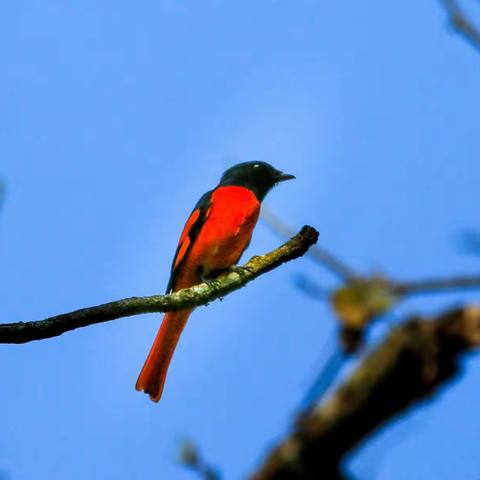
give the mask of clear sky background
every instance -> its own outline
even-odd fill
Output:
[[[477,272],[479,259],[460,254],[454,237],[465,227],[479,227],[480,55],[447,28],[444,13],[436,0],[337,2],[306,0],[223,1],[217,0],[85,0],[77,3],[58,0],[3,1],[0,10],[0,175],[7,181],[7,201],[0,218],[1,321],[31,320],[127,296],[163,293],[171,260],[183,222],[200,195],[214,185],[225,168],[239,161],[262,159],[298,176],[296,181],[278,186],[265,203],[295,228],[309,222],[321,231],[321,242],[360,269],[381,270],[400,278]],[[193,479],[192,474],[174,464],[179,440],[192,437],[228,480],[243,478],[256,467],[266,450],[287,431],[293,411],[317,368],[335,324],[326,307],[305,297],[291,283],[295,274],[307,273],[326,286],[333,280],[306,257],[265,275],[249,287],[194,313],[176,353],[161,404],[155,405],[133,387],[161,319],[159,314],[130,318],[76,331],[50,340],[18,346],[1,346],[0,432],[0,466],[12,480]],[[383,431],[352,456],[347,467],[360,479],[479,479],[480,359],[473,357],[465,363],[465,376],[435,399]],[[398,313],[431,312],[475,296],[461,293],[409,302]],[[259,223],[247,255],[263,253],[280,243],[267,227]]]

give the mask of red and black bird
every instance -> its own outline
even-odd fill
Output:
[[[198,284],[207,279],[212,278],[236,264],[249,243],[260,212],[260,206],[268,191],[278,183],[296,177],[281,172],[266,162],[255,161],[237,164],[225,171],[218,186],[201,197],[187,221],[181,235],[171,269],[171,274],[166,293],[174,292]],[[165,314],[160,328],[136,384],[136,389],[149,395],[154,402],[158,402],[161,396],[170,362],[182,331],[193,309],[186,309]]]

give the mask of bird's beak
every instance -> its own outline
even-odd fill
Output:
[[[294,175],[288,174],[282,172],[278,172],[277,176],[276,177],[276,182],[281,182],[297,178]]]

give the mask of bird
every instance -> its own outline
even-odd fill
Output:
[[[197,203],[187,220],[180,237],[172,265],[166,293],[171,293],[215,278],[235,265],[249,244],[259,216],[261,204],[268,192],[278,183],[296,178],[294,175],[284,173],[266,162],[260,161],[251,161],[237,164],[227,169],[223,174],[217,186],[203,195]],[[148,394],[152,401],[158,402],[162,395],[169,365],[182,332],[193,309],[189,308],[165,314],[156,337],[136,383],[136,390]]]

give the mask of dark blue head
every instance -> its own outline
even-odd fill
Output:
[[[286,174],[276,169],[271,165],[265,162],[259,161],[251,161],[242,163],[235,165],[224,172],[219,185],[224,186],[240,186],[248,188],[254,192],[259,201],[262,201],[270,189],[280,182],[296,178],[292,175]]]

